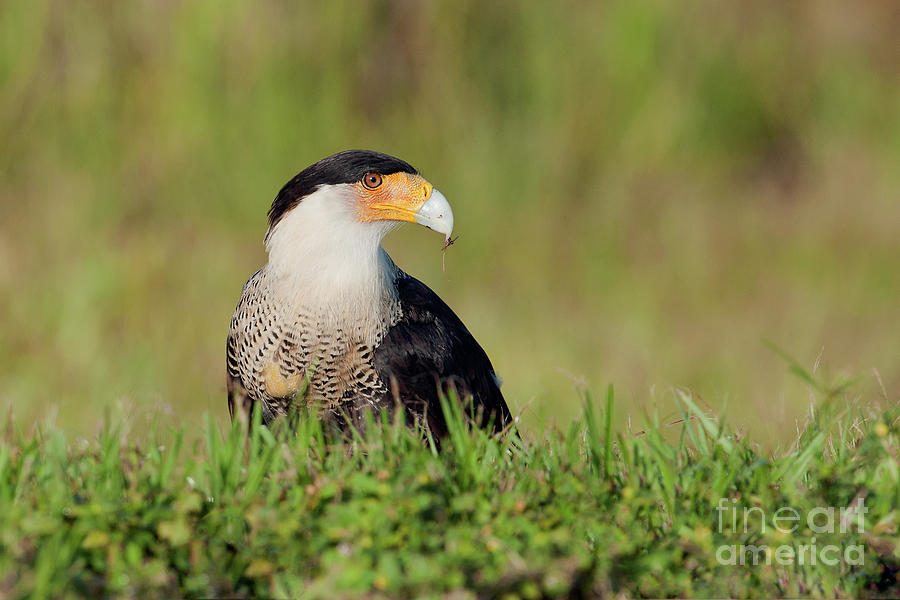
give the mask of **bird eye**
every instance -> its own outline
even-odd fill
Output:
[[[372,172],[365,175],[362,181],[365,187],[369,189],[374,189],[379,187],[382,183],[382,177],[380,174]]]

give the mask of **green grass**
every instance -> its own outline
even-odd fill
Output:
[[[639,435],[614,431],[612,413],[616,406],[611,386],[601,407],[587,397],[581,422],[532,440],[512,434],[496,438],[470,427],[454,403],[444,408],[452,427],[439,452],[432,440],[397,423],[370,421],[366,436],[337,437],[308,416],[299,418],[295,435],[254,425],[249,432],[236,426],[223,433],[209,417],[202,440],[186,449],[183,429],[168,433],[164,446],[156,433],[127,439],[111,424],[94,441],[68,439],[59,429],[37,428],[27,435],[9,421],[0,450],[0,594],[10,598],[117,597],[469,597],[723,597],[825,597],[896,596],[900,554],[897,521],[900,498],[900,413],[895,405],[883,412],[833,412],[832,407],[846,405],[845,390],[821,386],[811,418],[792,448],[772,456],[717,421],[687,393],[677,392],[684,420],[664,427],[650,417]],[[717,558],[720,547],[739,544],[778,546],[861,547],[860,552],[835,565],[730,565]],[[813,532],[804,519],[818,507],[848,507],[861,497],[867,510],[861,522],[852,516],[846,531]],[[773,528],[778,508],[795,509],[804,521],[797,532],[783,535]],[[735,507],[736,529],[729,513],[719,522],[719,506]],[[744,521],[743,508],[755,508]]]

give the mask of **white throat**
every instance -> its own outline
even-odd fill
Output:
[[[394,283],[397,269],[380,244],[383,237],[393,227],[393,223],[385,221],[361,222],[358,218],[355,205],[358,201],[349,184],[323,186],[304,198],[268,231],[265,241],[269,259],[265,268],[273,290],[287,310],[326,315],[340,323],[351,322],[357,325],[381,323],[396,294]]]

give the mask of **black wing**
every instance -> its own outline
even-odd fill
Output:
[[[471,398],[473,409],[484,425],[492,418],[494,430],[500,430],[512,420],[489,358],[458,317],[431,289],[415,278],[402,274],[396,282],[402,313],[401,319],[391,328],[375,351],[374,360],[377,373],[388,389],[389,398],[397,397],[409,415],[426,419],[433,432],[441,436],[446,433],[446,425],[439,401],[439,396],[454,388],[459,399]]]

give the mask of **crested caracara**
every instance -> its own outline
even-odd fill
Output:
[[[398,268],[380,245],[382,238],[401,222],[414,222],[450,237],[454,217],[446,198],[405,161],[373,151],[351,150],[328,156],[299,173],[280,190],[269,211],[269,227],[264,239],[269,261],[246,282],[232,320],[227,341],[227,381],[229,409],[233,419],[239,410],[246,416],[258,402],[266,425],[289,411],[293,402],[313,403],[322,408],[324,417],[346,427],[345,416],[358,426],[365,410],[402,407],[409,422],[424,424],[439,436],[447,432],[439,398],[453,390],[460,400],[469,402],[482,423],[500,429],[512,420],[489,358],[453,311],[427,286]]]

